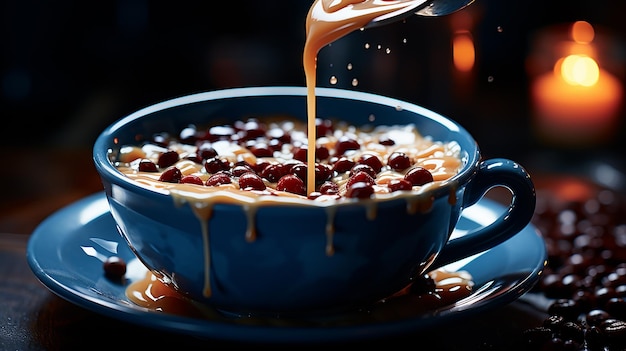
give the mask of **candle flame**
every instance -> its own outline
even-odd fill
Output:
[[[595,85],[599,81],[600,70],[598,65],[594,59],[586,55],[572,54],[559,60],[555,65],[555,73],[564,79],[568,84],[576,86],[587,86],[587,87]]]
[[[589,23],[585,21],[577,21],[572,24],[570,33],[573,41],[571,48],[575,51],[571,54],[558,60],[554,66],[554,73],[570,85],[575,86],[582,86],[589,87],[597,84],[600,74],[600,69],[598,64],[594,58],[586,54],[595,36],[595,32],[593,26]]]

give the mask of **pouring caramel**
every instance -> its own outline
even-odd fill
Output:
[[[317,65],[317,53],[325,46],[354,31],[362,28],[373,19],[414,5],[415,0],[398,0],[394,1],[376,0],[315,0],[308,13],[306,20],[306,39],[303,54],[303,64],[305,73],[307,90],[308,142],[308,150],[315,150],[316,136],[315,120],[316,116],[316,98],[315,93]],[[315,167],[308,167],[307,186],[307,193],[313,192],[315,188]],[[315,165],[315,152],[309,152],[307,156],[308,165]]]

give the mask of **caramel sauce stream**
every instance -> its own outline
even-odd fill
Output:
[[[374,18],[397,11],[415,4],[415,0],[399,0],[395,1],[373,0],[316,0],[311,6],[306,19],[306,39],[303,54],[303,64],[305,73],[307,90],[308,144],[307,162],[308,166],[307,183],[307,195],[315,190],[315,166],[316,128],[315,122],[316,116],[316,98],[315,89],[316,85],[317,55],[321,48],[356,30],[362,28]]]

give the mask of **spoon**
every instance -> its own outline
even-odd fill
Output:
[[[433,0],[429,1],[425,0],[416,0],[416,4],[413,6],[409,6],[397,11],[375,18],[367,24],[364,28],[371,28],[379,26],[404,19],[414,15],[426,17],[437,17],[447,15],[462,9],[474,2],[474,0]]]

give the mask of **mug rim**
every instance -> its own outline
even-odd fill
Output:
[[[112,139],[115,139],[115,133],[130,123],[160,111],[209,101],[233,99],[233,98],[291,96],[306,97],[308,88],[301,86],[258,86],[250,87],[228,88],[190,94],[162,101],[137,110],[113,122],[100,133],[94,143],[92,157],[98,172],[106,181],[129,190],[146,196],[169,197],[170,193],[164,190],[143,186],[122,174],[114,165],[110,158]],[[462,150],[463,165],[457,174],[441,182],[437,187],[424,189],[404,194],[390,194],[373,199],[357,199],[353,202],[326,201],[320,202],[310,201],[311,207],[323,207],[372,202],[383,202],[416,197],[431,196],[437,198],[441,196],[449,196],[451,191],[455,191],[466,183],[473,176],[481,158],[479,146],[471,134],[457,122],[438,113],[416,104],[387,96],[371,93],[338,88],[316,87],[315,92],[316,97],[364,102],[376,105],[392,107],[398,110],[407,111],[429,119],[451,131],[465,136],[473,145],[473,150]],[[274,203],[268,206],[278,206],[292,204],[291,200]],[[297,204],[302,204],[302,200],[298,200]]]

